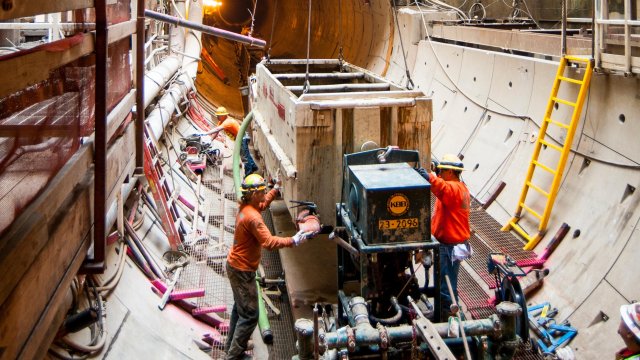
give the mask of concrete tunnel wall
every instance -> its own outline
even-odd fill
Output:
[[[342,35],[346,60],[380,74],[401,85],[406,85],[405,56],[414,85],[433,99],[432,152],[437,157],[447,153],[464,153],[467,172],[463,175],[473,194],[480,199],[484,199],[498,182],[503,181],[508,185],[488,212],[501,223],[506,223],[515,209],[536,137],[557,68],[557,62],[492,52],[421,40],[422,31],[419,16],[403,10],[399,13],[400,34],[394,25],[390,5],[385,1],[358,2],[316,1],[312,12],[311,58],[337,57],[339,39]],[[571,344],[578,358],[588,359],[611,355],[624,345],[616,333],[620,305],[640,298],[640,288],[636,284],[640,270],[640,249],[638,194],[635,190],[640,184],[640,143],[636,139],[640,124],[633,119],[640,109],[637,79],[595,74],[579,127],[572,147],[578,151],[570,154],[565,174],[546,235],[536,249],[539,254],[564,221],[571,226],[571,230],[546,264],[552,270],[542,289],[528,300],[535,303],[549,301],[560,309],[559,320],[569,318],[580,334]],[[256,25],[255,36],[268,40],[274,10],[278,13],[276,22],[271,57],[306,57],[307,2],[281,1],[276,8],[266,8],[263,21]],[[198,89],[213,103],[228,106],[234,114],[240,114],[242,107],[237,87],[242,84],[244,74],[236,69],[227,85],[205,71],[198,78]],[[233,44],[205,37],[204,44],[224,69],[232,69],[239,57],[228,57],[235,52]],[[536,226],[525,218],[520,223],[532,232]],[[554,139],[564,139],[563,131],[550,131]],[[564,120],[569,114],[561,110],[558,116]],[[561,95],[571,98],[571,91],[561,91]],[[586,161],[584,155],[604,161]],[[543,183],[551,180],[545,177],[538,179]],[[400,43],[400,35],[403,39],[404,55]],[[603,322],[603,313],[611,319]],[[340,24],[349,31],[339,31]],[[577,229],[580,236],[572,236]]]

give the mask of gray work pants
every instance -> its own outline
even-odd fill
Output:
[[[229,333],[225,344],[226,358],[228,360],[242,359],[249,340],[258,322],[258,292],[256,284],[256,273],[253,271],[242,271],[234,268],[227,263],[226,268],[234,299],[234,305],[231,315]]]

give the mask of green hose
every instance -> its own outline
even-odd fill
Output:
[[[242,195],[241,190],[241,183],[242,181],[240,173],[240,155],[242,144],[242,139],[247,128],[253,118],[253,112],[249,112],[244,119],[236,136],[232,159],[233,161],[233,174],[234,182],[237,198],[240,199]],[[263,341],[268,344],[271,344],[273,340],[273,335],[271,329],[264,302],[262,298],[260,288],[261,290],[260,284],[256,281],[258,292],[259,318],[258,323]]]
[[[265,304],[263,299],[261,295],[262,294],[261,287],[257,279],[256,278],[256,283],[258,291],[258,295],[259,315],[258,324],[262,338],[265,344],[273,344],[273,336],[266,310]]]
[[[235,141],[232,160],[233,160],[233,171],[234,185],[236,192],[237,198],[240,199],[242,195],[241,190],[241,185],[242,181],[240,173],[240,156],[242,144],[242,139],[246,130],[248,126],[251,122],[253,118],[253,113],[252,111],[247,114],[242,123],[239,130],[237,135]]]

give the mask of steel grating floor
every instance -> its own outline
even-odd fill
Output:
[[[269,359],[277,360],[290,358],[297,353],[295,346],[294,320],[292,314],[286,285],[279,286],[280,296],[270,296],[270,298],[276,308],[280,309],[280,314],[277,315],[267,307],[269,315],[269,319],[273,333],[273,344],[268,345],[269,353]],[[264,269],[265,277],[271,279],[284,278],[284,274],[280,258],[279,252],[263,249],[261,263]],[[263,211],[263,218],[271,233],[275,233],[272,215],[270,211]]]

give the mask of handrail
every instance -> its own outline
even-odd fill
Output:
[[[632,56],[631,31],[631,27],[640,27],[640,20],[635,19],[631,19],[631,0],[624,0],[624,9],[622,15],[623,19],[609,19],[610,14],[607,0],[599,0],[595,2],[594,17],[594,32],[593,36],[595,65],[597,69],[613,71],[622,71],[625,76],[634,73],[640,73],[640,58]],[[623,37],[623,54],[616,54],[609,52],[607,37],[610,33],[609,26],[622,26],[625,31],[621,34]]]

